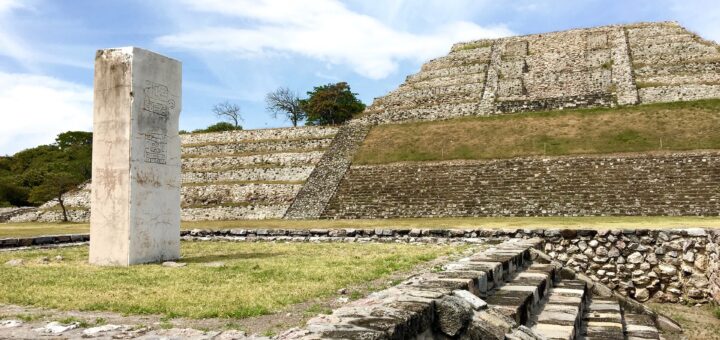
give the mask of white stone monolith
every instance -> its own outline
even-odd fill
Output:
[[[181,110],[181,62],[140,48],[127,47],[97,51],[95,62],[92,171],[90,263],[100,265],[128,265],[177,259],[180,255],[180,165],[179,114]]]

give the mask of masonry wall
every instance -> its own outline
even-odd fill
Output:
[[[181,215],[183,221],[249,219],[281,218],[331,143],[339,128],[333,127],[301,127],[297,128],[265,129],[216,133],[181,134],[182,150],[182,162]],[[90,214],[90,182],[66,195],[66,204],[69,208],[69,219],[73,221],[88,221]],[[38,208],[10,216],[8,220],[13,222],[34,221],[59,221],[62,217],[57,201],[51,201]]]
[[[720,153],[715,152],[699,153],[673,153],[649,155],[590,156],[578,157],[528,158],[482,161],[461,161],[430,163],[407,163],[350,167],[334,196],[323,213],[322,218],[383,218],[461,216],[592,216],[611,215],[624,216],[647,215],[680,216],[719,216],[720,210]]]

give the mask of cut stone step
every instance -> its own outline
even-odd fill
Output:
[[[536,318],[536,323],[532,329],[537,333],[548,339],[561,339],[568,340],[575,339],[579,332],[581,324],[582,314],[588,294],[585,282],[576,280],[566,280],[559,283],[554,287],[549,290],[547,299],[542,309]]]
[[[586,339],[592,340],[593,339],[603,340],[618,339],[624,339],[624,329],[621,308],[617,301],[606,299],[593,298],[593,301],[590,303],[583,319],[585,326],[584,334]]]
[[[657,329],[654,320],[648,315],[626,313],[624,316],[625,324],[625,333],[628,340],[635,339],[660,339],[659,331]]]
[[[526,324],[531,314],[537,307],[539,303],[545,296],[554,276],[554,267],[541,264],[532,264],[526,269],[515,275],[511,281],[495,290],[486,300],[488,304],[496,307],[507,316],[513,319],[519,324]]]

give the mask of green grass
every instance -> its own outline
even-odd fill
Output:
[[[82,310],[109,311],[130,314],[162,314],[171,317],[211,318],[215,317],[242,318],[272,313],[292,304],[332,295],[340,288],[384,277],[398,270],[406,270],[442,255],[464,250],[464,247],[396,244],[345,244],[194,242],[183,242],[181,246],[185,268],[168,268],[155,264],[126,267],[100,267],[87,264],[88,248],[84,247],[0,253],[0,264],[14,258],[23,258],[27,264],[20,267],[3,267],[0,271],[0,303],[37,306],[69,310]],[[45,256],[52,258],[58,254],[64,257],[63,262],[42,263],[39,259]],[[206,267],[202,264],[221,260],[227,265],[219,268]]]
[[[581,228],[600,229],[630,229],[647,228],[651,229],[684,228],[720,228],[720,217],[672,217],[658,216],[594,217],[466,217],[382,219],[328,220],[285,220],[279,219],[257,220],[207,221],[182,222],[181,229],[188,230],[197,228],[206,229],[226,229],[235,228],[258,229],[304,229],[363,228],[487,228],[495,229],[522,228],[566,228],[577,229]],[[13,237],[24,237],[44,235],[54,235],[89,232],[89,224],[85,223],[0,223],[0,238]]]
[[[679,304],[665,304],[651,303],[651,308],[668,316],[680,323],[684,331],[689,340],[712,340],[710,339],[720,340],[720,319],[718,319],[717,314],[713,315],[713,309],[716,308],[711,305],[705,305],[697,307],[691,306],[686,306]]]
[[[370,132],[354,160],[354,164],[382,164],[404,161],[435,161],[461,159],[501,159],[525,156],[553,156],[577,154],[607,154],[629,152],[648,152],[666,150],[720,149],[720,100],[703,100],[701,101],[666,103],[615,108],[601,108],[528,113],[483,117],[467,117],[444,121],[422,122],[376,126]]]

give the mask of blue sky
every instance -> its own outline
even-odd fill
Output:
[[[93,62],[96,49],[133,45],[149,49],[183,61],[183,111],[181,115],[181,129],[192,130],[217,122],[210,110],[215,103],[227,100],[241,105],[245,129],[290,126],[288,121],[271,118],[265,110],[264,95],[282,85],[304,94],[314,86],[345,80],[366,104],[396,87],[410,74],[415,73],[424,61],[447,53],[454,42],[467,40],[544,32],[599,25],[645,21],[675,20],[706,38],[720,41],[720,3],[708,0],[602,0],[489,1],[485,0],[348,0],[134,0],[120,1],[98,0],[0,0],[0,155],[13,153],[28,147],[52,142],[57,133],[69,130],[91,130]]]

